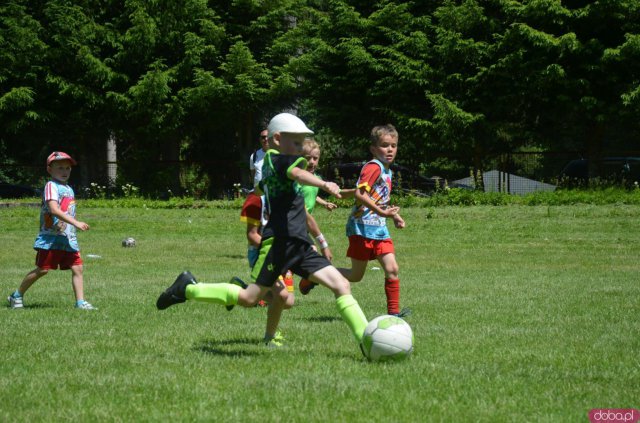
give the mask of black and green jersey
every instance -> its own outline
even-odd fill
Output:
[[[297,167],[305,170],[308,162],[303,157],[279,154],[277,150],[268,150],[264,159],[262,171],[262,179],[258,185],[259,190],[264,194],[268,216],[268,222],[262,233],[263,239],[274,237],[288,237],[295,238],[309,242],[307,232],[305,204],[300,185],[291,178],[291,170]]]

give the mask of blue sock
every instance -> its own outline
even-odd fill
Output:
[[[77,300],[76,303],[77,306],[84,304],[86,302],[83,298],[82,300]]]
[[[13,294],[10,295],[14,298],[21,298],[22,296],[17,289]]]

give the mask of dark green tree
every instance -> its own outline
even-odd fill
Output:
[[[45,60],[47,45],[41,38],[42,28],[38,21],[31,16],[26,6],[22,4],[12,2],[0,5],[0,125],[1,129],[0,144],[0,159],[3,164],[0,177],[3,182],[35,182],[38,178],[33,178],[25,171],[14,165],[21,161],[30,160],[32,155],[37,155],[42,147],[24,135],[33,132],[33,126],[45,126],[51,115],[37,100],[37,93],[43,85]]]
[[[637,147],[638,138],[637,99],[639,73],[637,63],[638,1],[562,2],[558,0],[506,1],[448,0],[428,3],[383,1],[367,2],[333,0],[328,1],[309,24],[303,67],[305,107],[314,113],[315,120],[346,140],[363,139],[372,124],[387,120],[399,126],[403,145],[399,159],[422,165],[439,156],[453,157],[459,171],[469,167],[483,168],[485,158],[520,149],[533,148],[539,151],[574,149],[597,155],[607,148]]]
[[[304,53],[296,65],[303,76],[303,110],[312,115],[315,126],[329,128],[342,145],[339,152],[343,159],[363,159],[367,157],[366,140],[371,129],[376,124],[393,123],[400,128],[402,144],[401,160],[406,162],[417,161],[425,157],[423,149],[431,124],[432,108],[426,98],[433,72],[430,58],[432,54],[430,35],[432,31],[430,9],[412,2],[391,2],[387,1],[365,2],[329,1],[299,30],[306,45],[301,49]]]
[[[112,50],[113,34],[108,26],[110,6],[109,2],[84,4],[60,0],[45,2],[12,1],[1,11],[3,52],[7,60],[2,62],[3,99],[0,113],[3,123],[1,139],[7,146],[8,154],[22,162],[40,164],[52,149],[62,149],[72,152],[82,164],[80,175],[85,183],[105,170],[95,165],[104,163],[103,146],[106,130],[110,126],[104,90],[120,78],[106,62]]]

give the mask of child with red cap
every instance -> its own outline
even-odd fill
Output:
[[[73,167],[77,162],[70,156],[63,152],[57,151],[50,154],[47,159],[47,171],[52,178],[45,186],[40,215],[40,230],[34,244],[36,252],[36,267],[26,275],[18,289],[8,297],[9,306],[14,309],[24,308],[23,297],[25,293],[37,280],[46,275],[49,271],[59,268],[63,270],[72,270],[72,285],[76,300],[76,308],[86,310],[95,310],[93,306],[84,299],[83,276],[83,262],[79,252],[79,247],[76,235],[76,229],[84,231],[89,229],[89,224],[75,219],[75,195],[73,189],[67,184]]]

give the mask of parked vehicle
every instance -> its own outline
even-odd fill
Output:
[[[588,159],[578,159],[570,161],[561,172],[560,177],[560,184],[567,186],[584,186],[588,185],[590,179],[598,179],[604,182],[609,182],[615,184],[632,185],[636,182],[640,182],[640,157],[606,157],[594,163],[590,163]]]
[[[0,183],[0,198],[11,199],[23,198],[40,197],[41,193],[39,190],[32,188],[28,186],[11,184],[5,183]]]

